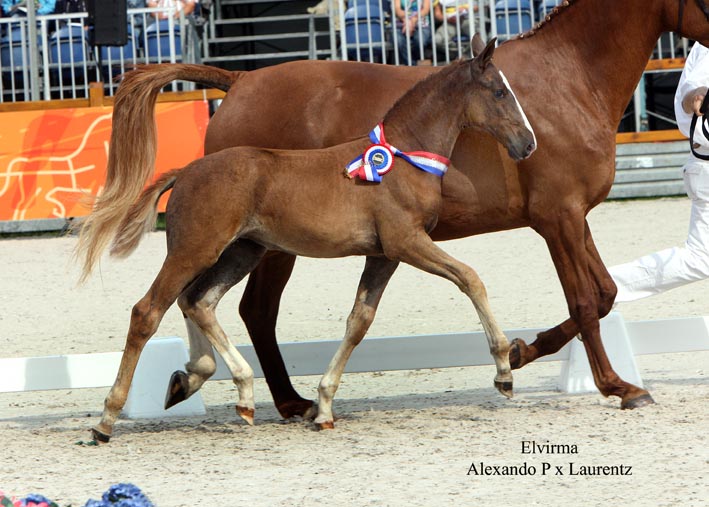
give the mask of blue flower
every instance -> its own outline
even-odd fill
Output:
[[[84,507],[155,507],[139,488],[131,484],[125,483],[119,483],[111,486],[102,496],[102,501],[92,500],[87,501]]]

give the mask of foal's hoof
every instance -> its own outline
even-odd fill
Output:
[[[635,409],[643,407],[649,405],[655,404],[655,402],[649,393],[646,393],[632,399],[626,401],[624,400],[621,404],[621,409]]]
[[[252,426],[254,425],[254,419],[255,409],[246,407],[238,406],[237,404],[236,409],[237,414],[247,423]]]
[[[513,398],[513,381],[500,381],[494,380],[494,384],[497,390],[507,398]]]
[[[164,408],[167,409],[187,399],[188,387],[188,375],[182,371],[175,371],[172,375],[170,379],[166,395]]]
[[[333,421],[327,421],[323,422],[317,422],[315,423],[316,427],[320,430],[334,430],[335,426]]]
[[[111,435],[103,432],[95,427],[91,431],[93,439],[97,442],[102,443],[108,443],[111,437]]]
[[[304,399],[292,400],[278,404],[276,408],[283,419],[290,419],[296,417],[301,417],[304,419],[313,419],[317,413],[317,406],[313,401]]]
[[[511,342],[508,354],[510,365],[512,369],[518,369],[525,365],[522,358],[524,353],[526,352],[527,346],[523,339],[518,338],[514,338]]]

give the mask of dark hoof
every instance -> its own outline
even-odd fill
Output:
[[[111,436],[95,428],[91,429],[93,439],[97,442],[102,443],[108,443],[111,437]]]
[[[277,409],[283,419],[290,419],[296,417],[300,417],[304,419],[312,419],[317,412],[315,403],[310,400],[301,399],[299,400],[288,401],[277,405]]]
[[[630,410],[640,408],[649,405],[655,404],[654,400],[649,393],[647,393],[627,401],[623,401],[621,405],[621,409],[626,409]]]
[[[524,364],[522,362],[522,349],[526,349],[526,345],[524,341],[516,337],[511,343],[508,355],[510,363],[511,369],[517,369],[521,368]]]
[[[175,371],[171,376],[166,395],[164,408],[167,409],[187,399],[188,385],[188,375],[182,371]]]
[[[512,398],[513,394],[513,382],[509,381],[505,381],[501,382],[496,380],[495,379],[494,384],[497,390],[507,398]]]

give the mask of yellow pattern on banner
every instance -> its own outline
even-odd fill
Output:
[[[25,220],[49,218],[66,218],[86,215],[89,211],[81,202],[83,195],[99,193],[104,184],[111,127],[112,109],[101,107],[0,113],[0,220]],[[158,131],[158,153],[156,165],[157,173],[180,167],[203,155],[203,142],[209,117],[207,103],[202,101],[158,104],[156,108]]]

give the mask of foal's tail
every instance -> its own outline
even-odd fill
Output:
[[[148,232],[153,228],[158,214],[157,207],[159,199],[164,193],[172,188],[181,170],[177,169],[163,174],[151,185],[145,189],[136,202],[131,205],[119,224],[110,249],[110,255],[123,258],[128,256],[135,250],[144,234]]]
[[[154,114],[154,108],[159,90],[174,80],[183,80],[195,82],[227,91],[242,72],[232,72],[210,66],[185,64],[156,64],[142,66],[125,74],[115,97],[110,146],[105,186],[101,194],[93,202],[93,212],[83,221],[75,254],[83,264],[81,282],[85,281],[107,246],[131,205],[136,201],[141,191],[153,176],[156,154],[157,135]]]

